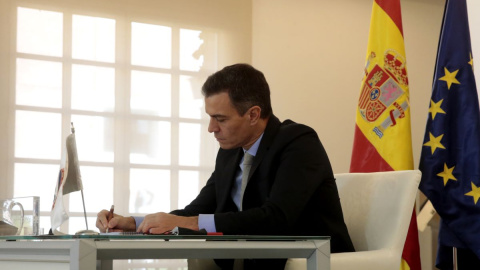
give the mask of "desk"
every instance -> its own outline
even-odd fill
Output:
[[[64,235],[66,236],[0,236],[0,269],[46,269],[53,270],[60,269],[83,270],[99,269],[103,270],[112,269],[112,260],[119,259],[158,259],[201,258],[307,258],[307,270],[330,270],[330,237],[266,236],[183,236],[161,235],[89,236]]]

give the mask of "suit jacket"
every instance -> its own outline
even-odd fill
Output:
[[[182,210],[176,210],[171,213],[186,216],[194,216],[200,214],[215,214],[214,218],[217,231],[227,234],[256,235],[307,235],[331,236],[331,252],[345,252],[354,250],[344,220],[333,172],[327,155],[316,133],[312,128],[287,120],[282,123],[273,114],[269,120],[250,171],[249,180],[244,193],[243,206],[243,211],[239,212],[231,197],[231,191],[243,152],[241,148],[228,150],[220,149],[217,155],[215,169],[206,185],[192,202]]]

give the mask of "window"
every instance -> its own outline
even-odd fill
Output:
[[[40,228],[50,229],[50,213],[54,190],[66,137],[70,132],[70,122],[74,124],[88,220],[89,229],[95,229],[96,212],[115,203],[116,212],[126,215],[136,215],[182,208],[194,198],[210,175],[218,146],[207,130],[208,120],[205,116],[200,88],[206,77],[216,69],[216,34],[208,30],[163,23],[142,22],[126,16],[108,15],[101,16],[67,10],[34,8],[24,5],[16,7],[15,77],[14,102],[12,107],[14,138],[14,156],[11,162],[13,169],[13,197],[40,195],[41,207]],[[65,203],[71,218],[62,226],[61,231],[72,233],[85,228],[82,201],[80,191],[69,195]]]

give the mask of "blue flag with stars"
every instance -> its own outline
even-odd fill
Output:
[[[452,247],[469,249],[480,259],[480,116],[478,98],[473,70],[473,61],[468,21],[466,0],[447,0],[443,20],[434,75],[432,96],[430,102],[429,112],[419,166],[423,176],[419,187],[432,203],[441,218],[439,237],[439,252],[437,256],[437,265],[452,264],[453,253],[441,254],[446,250],[452,251]]]

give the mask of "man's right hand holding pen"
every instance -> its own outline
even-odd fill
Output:
[[[136,226],[135,221],[133,217],[124,217],[120,215],[114,213],[114,205],[108,210],[104,209],[97,214],[96,226],[102,233],[109,232],[136,231]]]
[[[137,229],[136,220],[132,217],[125,217],[114,213],[114,207],[112,204],[110,211],[105,209],[99,212],[97,216],[96,226],[102,233],[109,232],[137,232],[149,234],[162,234],[175,228],[176,227],[180,227],[198,231],[198,216],[192,216],[188,217],[175,215],[161,212],[147,215],[143,218],[143,221],[139,224]]]
[[[114,216],[114,205],[112,205],[109,212],[107,216],[107,222],[109,222]],[[108,233],[110,228],[107,225],[106,232]]]

